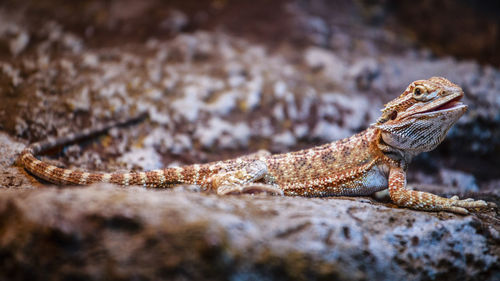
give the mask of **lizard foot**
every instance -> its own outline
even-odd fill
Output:
[[[454,196],[450,198],[446,198],[425,192],[406,189],[406,176],[404,172],[401,168],[394,168],[390,170],[389,181],[389,193],[393,201],[399,206],[408,207],[419,210],[432,211],[447,211],[467,215],[472,210],[476,210],[492,208],[496,205],[492,203],[491,204],[481,200],[468,199],[460,200],[458,196]]]
[[[266,193],[274,195],[284,195],[283,191],[279,187],[275,185],[266,184],[258,183],[248,183],[250,184],[238,185],[225,185],[219,186],[217,190],[217,194],[221,195],[238,194],[249,194],[262,193]]]
[[[496,204],[488,202],[486,202],[482,200],[475,200],[471,198],[464,199],[460,200],[458,196],[455,195],[450,198],[448,202],[449,203],[445,210],[450,211],[457,213],[464,214],[469,214],[469,209],[478,209],[483,210],[489,208],[496,207]]]

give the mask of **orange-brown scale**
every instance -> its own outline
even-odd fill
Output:
[[[280,186],[285,192],[285,194],[304,195],[326,195],[335,193],[334,187],[357,178],[381,161],[387,159],[376,145],[376,141],[380,136],[380,131],[375,128],[369,128],[368,130],[345,139],[318,147],[290,153],[270,156],[267,161],[269,173],[276,179],[276,184]]]

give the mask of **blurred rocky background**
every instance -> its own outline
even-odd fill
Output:
[[[319,199],[248,196],[221,197],[199,193],[187,187],[171,190],[124,189],[102,184],[89,188],[53,187],[31,177],[17,163],[17,156],[25,145],[52,136],[58,136],[147,111],[147,120],[48,153],[41,158],[59,166],[100,171],[139,170],[219,160],[263,149],[279,152],[305,148],[352,135],[375,121],[384,103],[399,95],[411,81],[436,76],[446,77],[464,89],[469,110],[452,129],[444,143],[434,151],[420,156],[410,165],[409,180],[417,188],[445,196],[457,195],[500,202],[500,3],[496,1],[378,1],[278,0],[230,1],[131,1],[21,1],[5,0],[0,3],[0,235],[0,280],[27,279],[106,279],[317,280],[392,280],[404,278],[419,280],[500,280],[500,222],[498,210],[464,217],[446,213],[429,213],[395,208],[383,193],[376,197]]]

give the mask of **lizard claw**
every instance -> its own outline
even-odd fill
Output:
[[[460,201],[459,196],[455,195],[450,198],[451,201],[452,199],[451,205],[454,206],[468,208],[483,208],[488,207],[488,203],[483,200],[474,200],[473,198],[461,199]]]
[[[456,207],[464,208],[469,209],[479,208],[480,209],[485,209],[491,206],[486,202],[482,200],[476,200],[469,198],[468,199],[460,200],[454,200],[451,202],[451,206]]]
[[[449,197],[448,206],[443,208],[445,209],[444,210],[453,212],[465,215],[469,213],[469,210],[474,209],[487,209],[496,206],[494,203],[486,202],[483,200],[475,200],[471,198],[464,199],[460,200],[458,196],[455,195],[450,198]]]
[[[453,206],[448,208],[447,207],[446,211],[449,211],[460,214],[465,215],[469,214],[469,211],[467,209],[460,207]]]

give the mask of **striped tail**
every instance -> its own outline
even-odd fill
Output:
[[[72,134],[59,138],[50,138],[44,141],[32,144],[23,150],[20,156],[21,162],[27,171],[34,175],[51,183],[62,185],[87,185],[100,182],[110,183],[127,186],[130,185],[141,185],[147,187],[169,187],[175,184],[191,184],[200,185],[210,189],[208,178],[223,169],[227,164],[219,164],[209,163],[200,165],[196,164],[188,166],[147,171],[142,172],[120,173],[94,173],[69,169],[60,168],[41,161],[35,157],[40,152],[104,132],[111,128],[139,120],[143,118],[144,113],[136,117],[116,122],[108,123],[92,129],[85,129],[78,133]]]
[[[39,153],[46,150],[98,134],[102,133],[114,127],[123,125],[143,119],[145,115],[144,113],[135,117],[112,122],[95,127],[91,129],[85,129],[77,133],[72,134],[59,138],[49,138],[44,141],[32,144],[23,150],[20,156],[21,162],[25,168],[32,174],[47,181],[55,184],[86,185],[98,182],[105,182],[123,185],[139,185],[155,187],[161,187],[177,183],[182,183],[178,181],[184,177],[181,168],[163,169],[144,172],[130,173],[92,173],[60,168],[38,160],[35,156]]]
[[[21,160],[26,170],[38,177],[52,183],[60,185],[88,185],[93,183],[102,182],[112,183],[125,186],[132,185],[141,185],[147,187],[166,187],[174,184],[183,182],[181,176],[184,174],[180,172],[181,168],[176,168],[162,169],[143,172],[121,173],[93,173],[69,169],[60,168],[49,164],[39,160],[34,156],[34,151],[30,146],[21,153]]]

